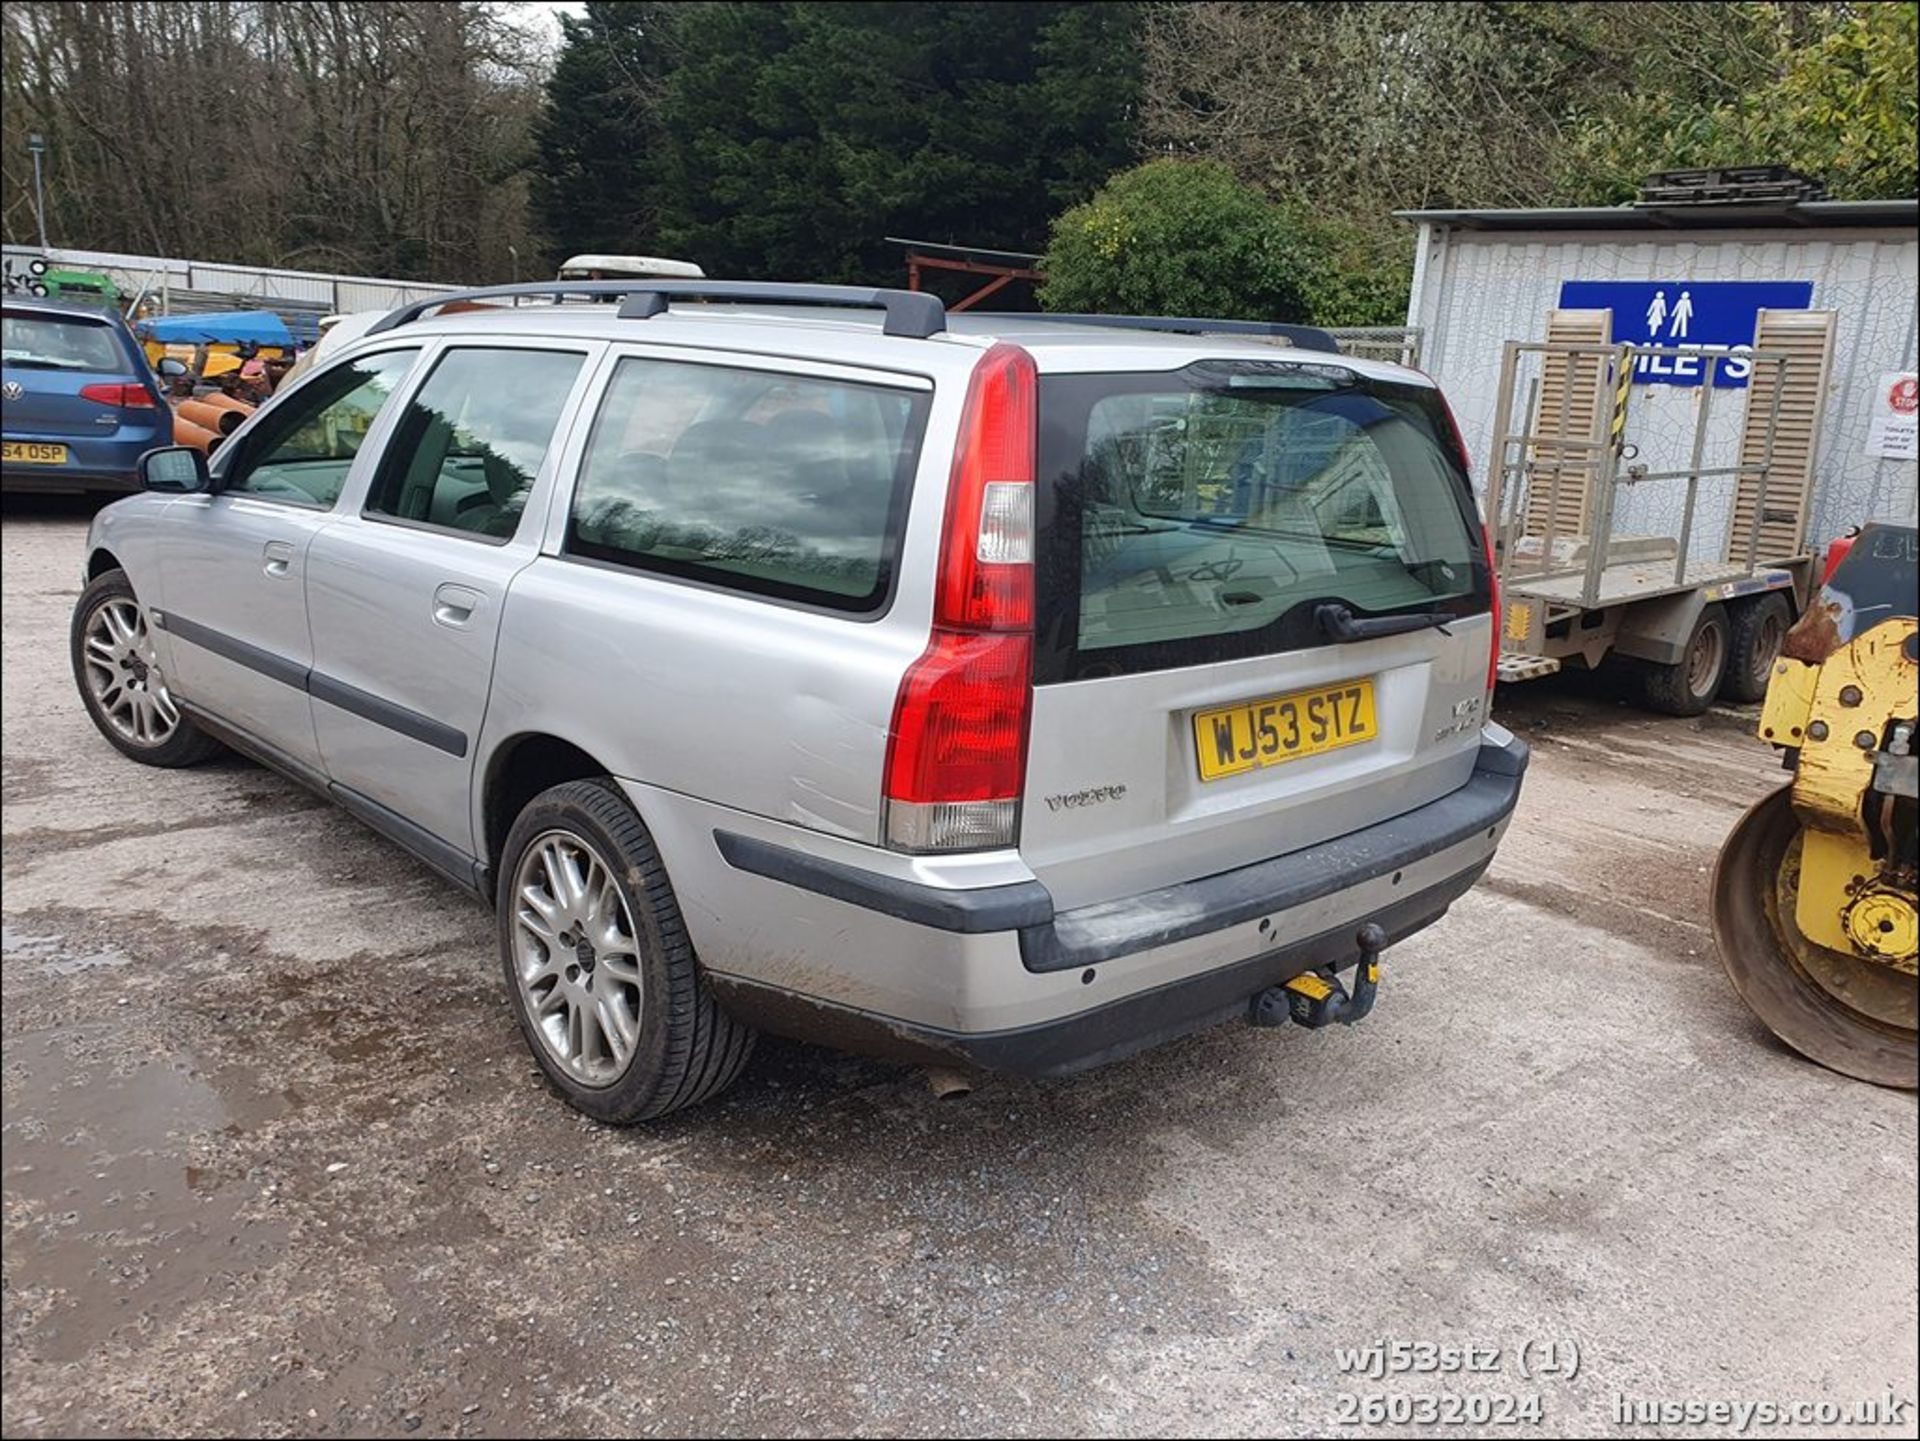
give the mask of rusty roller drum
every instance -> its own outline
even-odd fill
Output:
[[[1721,960],[1738,993],[1772,1032],[1804,1055],[1843,1074],[1890,1087],[1916,1088],[1920,1001],[1920,900],[1916,894],[1916,766],[1920,766],[1916,713],[1920,705],[1920,620],[1915,620],[1920,532],[1908,527],[1867,526],[1785,641],[1771,675],[1760,726],[1761,736],[1785,752],[1795,779],[1748,811],[1723,845],[1713,880],[1713,927]]]

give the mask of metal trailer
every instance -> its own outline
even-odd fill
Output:
[[[1806,544],[1811,462],[1789,483],[1781,483],[1777,459],[1783,437],[1818,428],[1818,397],[1831,347],[1831,327],[1812,391],[1802,384],[1806,354],[1764,349],[1731,354],[1632,344],[1506,341],[1485,499],[1503,604],[1499,680],[1512,683],[1549,675],[1568,665],[1594,669],[1609,655],[1629,657],[1649,707],[1675,714],[1699,714],[1721,693],[1741,702],[1761,699],[1781,640],[1810,595],[1814,560]],[[1702,367],[1688,464],[1656,472],[1639,463],[1627,422],[1634,377],[1649,361]],[[1685,484],[1677,537],[1617,534],[1618,498],[1628,487]],[[1732,364],[1751,377],[1737,453],[1729,463],[1709,464],[1709,431],[1714,410],[1739,393],[1715,384]],[[1695,533],[1703,486],[1728,484],[1737,491],[1730,537],[1710,545]]]

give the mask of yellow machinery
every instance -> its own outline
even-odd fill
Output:
[[[1836,1071],[1883,1085],[1915,1088],[1920,910],[1916,902],[1916,811],[1920,674],[1920,531],[1872,524],[1862,531],[1782,646],[1766,695],[1759,735],[1783,750],[1794,780],[1747,812],[1723,846],[1713,883],[1713,922],[1721,959],[1737,990],[1766,1025],[1795,1049]]]

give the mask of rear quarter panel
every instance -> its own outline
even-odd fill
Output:
[[[617,776],[675,789],[720,804],[849,837],[877,839],[881,773],[893,697],[900,675],[922,649],[923,637],[896,623],[866,625],[596,563],[543,555],[516,578],[505,603],[483,745],[486,754],[520,734],[546,733],[580,746]]]

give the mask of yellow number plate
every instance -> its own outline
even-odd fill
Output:
[[[1337,685],[1197,712],[1193,720],[1200,779],[1207,781],[1377,738],[1373,682],[1361,679]]]
[[[65,445],[21,442],[0,442],[0,460],[32,464],[65,464],[69,451]]]

